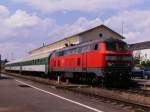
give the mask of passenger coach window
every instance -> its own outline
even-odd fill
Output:
[[[89,46],[83,46],[82,48],[82,52],[86,52],[89,51]]]
[[[53,55],[55,56],[59,56],[59,52],[57,52]]]
[[[60,51],[59,54],[59,56],[63,56],[64,55],[64,51]]]

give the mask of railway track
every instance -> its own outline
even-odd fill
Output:
[[[69,94],[74,94],[74,96],[80,98],[78,97],[82,97],[82,95],[83,95],[88,98],[86,99],[90,99],[91,102],[95,102],[98,103],[102,102],[104,103],[108,103],[112,105],[114,105],[118,107],[120,107],[124,109],[129,111],[130,112],[150,112],[150,106],[148,106],[142,105],[127,101],[124,101],[112,98],[108,97],[110,98],[106,97],[97,95],[94,95],[86,93],[80,93],[77,91],[72,90],[68,89],[61,89],[62,91],[66,90],[64,91],[68,91],[67,94],[68,94],[69,91],[71,93]]]
[[[131,89],[125,91],[130,93],[137,94],[147,96],[149,97],[150,95],[150,90],[148,90],[137,88],[139,89],[135,89],[131,90]]]
[[[107,94],[105,93],[105,88],[93,88],[89,86],[68,86],[64,83],[62,83],[62,85],[59,84],[55,81],[49,81],[49,80],[38,77],[28,76],[20,75],[9,73],[9,75],[16,77],[22,78],[25,79],[34,81],[39,83],[48,84],[52,85],[52,87],[57,89],[59,91],[66,91],[68,95],[69,94],[75,94],[73,95],[77,98],[79,98],[83,95],[87,97],[89,99],[94,102],[98,102],[109,103],[113,105],[118,106],[122,108],[126,109],[133,112],[150,112],[150,99],[147,105],[141,102],[141,103],[135,100],[135,101],[127,99],[122,99],[118,97],[118,93],[118,92],[123,93],[124,91],[124,94],[127,93],[137,96],[143,95],[142,96],[146,97],[144,98],[150,98],[150,91],[144,90],[135,89],[125,90],[110,90],[114,92],[117,91],[117,94],[115,95],[111,96],[111,94]],[[103,89],[104,91],[103,95],[102,93],[100,94],[97,92],[95,92],[101,89]],[[102,90],[101,92],[103,92]]]

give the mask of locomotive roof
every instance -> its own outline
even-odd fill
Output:
[[[108,38],[108,39],[101,38],[101,39],[90,41],[78,44],[71,46],[66,47],[56,50],[58,51],[67,50],[79,47],[91,44],[94,44],[100,42],[112,42],[116,41],[125,42],[119,39]]]

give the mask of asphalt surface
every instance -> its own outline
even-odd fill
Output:
[[[8,76],[3,76],[0,80],[0,112],[128,112],[126,108],[115,106],[114,104],[101,102],[100,99],[96,99],[76,93],[70,92],[71,91],[62,90],[58,89],[53,86],[45,85],[38,83],[33,82]]]

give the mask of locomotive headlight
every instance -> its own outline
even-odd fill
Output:
[[[109,62],[106,64],[110,67],[113,66],[113,62]]]

